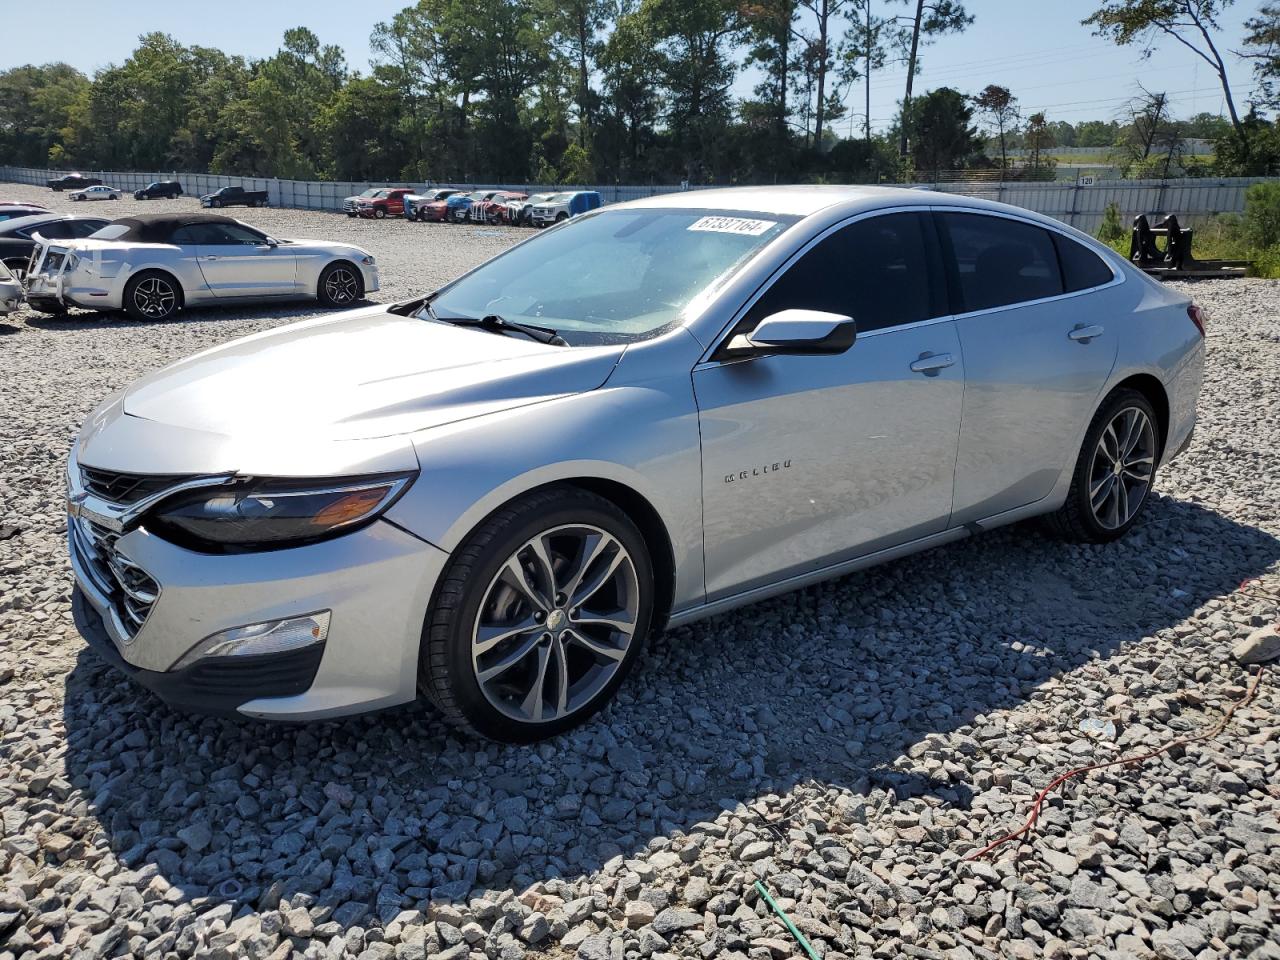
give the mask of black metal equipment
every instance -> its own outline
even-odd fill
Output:
[[[1134,220],[1129,255],[1132,262],[1150,275],[1183,278],[1244,276],[1249,265],[1247,260],[1197,260],[1192,253],[1193,228],[1181,226],[1175,214],[1168,214],[1151,225],[1146,215],[1139,214]],[[1157,240],[1160,236],[1166,239],[1162,250]]]

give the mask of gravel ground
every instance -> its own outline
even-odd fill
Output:
[[[1280,615],[1280,282],[1220,281],[1192,289],[1211,314],[1209,365],[1195,443],[1161,478],[1143,525],[1111,547],[1064,546],[1020,525],[715,618],[658,639],[614,706],[582,730],[531,748],[506,747],[458,738],[422,706],[336,723],[276,727],[175,713],[105,668],[75,634],[69,613],[61,477],[66,448],[84,415],[102,396],[146,371],[211,344],[310,314],[312,307],[197,311],[164,326],[77,314],[58,320],[23,312],[0,326],[0,740],[0,959],[64,957],[481,958],[791,957],[802,953],[752,887],[759,878],[823,957],[1280,957],[1280,670],[1272,670],[1223,735],[1133,768],[1117,767],[1073,781],[1048,800],[1035,835],[977,863],[962,858],[1023,821],[1033,795],[1062,770],[1145,750],[1214,724],[1250,679],[1230,655],[1232,643]],[[277,234],[355,240],[380,258],[385,300],[420,292],[501,248],[517,231],[359,221],[312,212],[261,209],[240,215]],[[112,214],[144,206],[123,200],[90,208]],[[51,200],[48,191],[5,185],[5,192]],[[1090,736],[1082,720],[1114,723]]]

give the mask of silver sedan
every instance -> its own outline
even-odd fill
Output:
[[[1198,308],[1084,235],[1044,216],[979,200],[886,188],[787,187],[689,192],[605,208],[534,236],[421,300],[302,322],[219,347],[155,373],[105,401],[87,421],[69,457],[69,529],[77,618],[85,637],[119,668],[176,705],[263,718],[323,718],[430,698],[447,719],[491,738],[524,742],[563,731],[607,704],[655,631],[1035,515],[1066,539],[1099,543],[1122,536],[1142,513],[1159,468],[1190,442],[1202,375],[1204,318]]]

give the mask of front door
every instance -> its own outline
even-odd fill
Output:
[[[735,326],[733,333],[747,332],[765,317],[787,308],[819,309],[855,317],[858,339],[846,353],[834,356],[764,356],[743,360],[707,360],[693,371],[702,437],[706,587],[708,601],[939,532],[949,525],[965,371],[953,321],[949,318],[932,227],[925,213],[892,213],[858,220],[827,235],[785,269]]]
[[[183,229],[200,228],[197,256],[205,280],[214,296],[227,298],[284,296],[296,293],[296,257],[288,247],[268,243],[265,236],[237,224],[205,223]]]

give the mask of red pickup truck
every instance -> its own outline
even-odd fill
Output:
[[[414,192],[412,188],[390,188],[381,191],[373,197],[361,197],[356,200],[355,213],[361,217],[382,219],[388,216],[403,217],[403,197]]]

